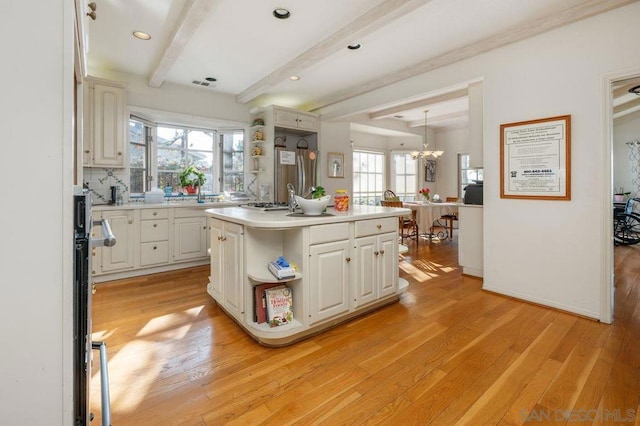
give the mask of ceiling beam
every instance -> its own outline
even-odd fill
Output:
[[[388,108],[368,114],[371,120],[385,118],[396,115],[403,112],[419,108],[424,108],[436,104],[445,102],[468,96],[468,90],[465,88],[454,91],[408,103]]]
[[[633,3],[639,0],[588,0],[580,4],[556,13],[525,23],[516,26],[495,35],[469,44],[436,57],[425,60],[377,79],[339,91],[306,106],[305,110],[314,111],[341,102],[348,99],[431,71],[522,40],[604,12]]]
[[[618,105],[613,108],[613,111],[614,115],[621,114],[621,115],[625,115],[627,111],[632,112],[640,108],[640,97],[636,98],[622,104]]]
[[[463,111],[458,111],[450,113],[433,116],[428,116],[428,124],[433,124],[446,121],[451,120],[462,118],[468,118],[468,110]],[[424,119],[419,121],[412,121],[407,124],[409,128],[420,127],[425,127]]]
[[[236,101],[240,103],[246,103],[251,101],[286,80],[292,75],[297,75],[324,59],[346,47],[356,40],[360,39],[428,3],[431,0],[386,0],[381,3],[331,35],[249,87],[236,96]]]
[[[187,0],[184,5],[175,27],[164,48],[160,57],[149,76],[148,81],[148,85],[156,88],[161,86],[170,70],[182,53],[184,48],[190,40],[193,35],[206,18],[214,3],[212,0]]]

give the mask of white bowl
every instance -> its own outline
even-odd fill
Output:
[[[295,198],[296,202],[300,207],[305,215],[313,216],[317,216],[321,215],[324,210],[327,206],[331,197],[328,195],[315,199],[305,199],[296,195]]]

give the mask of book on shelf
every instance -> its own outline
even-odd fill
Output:
[[[292,292],[290,288],[284,285],[275,287],[264,290],[264,295],[266,307],[267,322],[272,327],[288,324],[293,321],[293,309]]]
[[[282,283],[265,283],[254,286],[254,321],[260,324],[267,322],[266,315],[266,301],[264,297],[264,290],[275,287],[282,286]]]

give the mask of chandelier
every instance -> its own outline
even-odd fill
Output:
[[[423,147],[422,151],[415,151],[411,152],[411,156],[414,160],[418,159],[422,159],[422,161],[426,164],[428,159],[435,159],[440,156],[445,152],[441,151],[434,151],[428,150],[427,135],[427,116],[428,110],[423,111],[425,115],[424,132],[424,136]]]

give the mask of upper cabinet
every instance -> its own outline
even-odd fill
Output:
[[[307,131],[317,132],[318,128],[319,120],[317,115],[313,114],[284,109],[279,107],[273,107],[274,117],[274,123],[276,127],[282,127],[294,129],[309,130]]]
[[[93,166],[97,167],[124,168],[126,164],[126,131],[125,90],[123,86],[116,84],[108,84],[102,81],[95,81],[89,80],[89,97],[85,114],[89,119],[84,140],[83,155],[83,165],[89,167]]]

